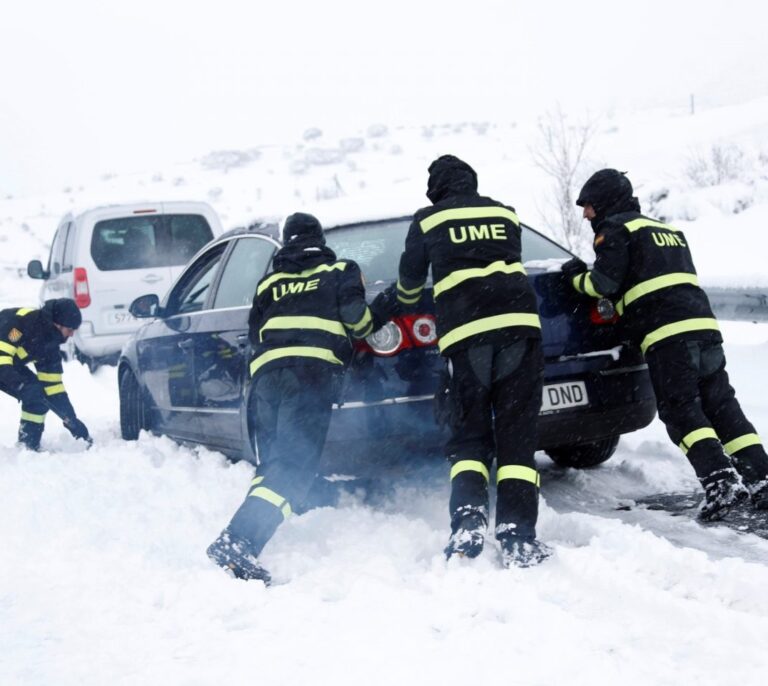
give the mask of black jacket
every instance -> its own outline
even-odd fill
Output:
[[[42,385],[49,405],[57,415],[63,419],[71,419],[76,416],[62,380],[63,369],[60,348],[65,339],[53,323],[51,310],[53,301],[49,301],[42,309],[22,308],[13,308],[0,311],[0,381],[3,387],[17,392],[30,378],[24,366],[30,363],[34,363],[37,379]]]
[[[405,305],[412,306],[419,302],[431,264],[440,352],[449,355],[464,348],[485,343],[503,344],[522,337],[539,338],[541,334],[535,296],[521,263],[521,228],[513,208],[478,194],[476,177],[470,168],[454,158],[446,157],[438,160],[431,166],[428,195],[435,205],[418,210],[409,229],[399,267],[398,300]]]
[[[363,338],[373,330],[372,315],[366,303],[362,276],[357,264],[349,260],[339,260],[331,249],[323,245],[298,244],[285,246],[273,257],[273,271],[259,282],[249,317],[249,336],[254,352],[250,367],[252,376],[271,368],[298,365],[335,365],[340,368],[351,360],[352,348],[350,337]]]
[[[595,297],[606,296],[613,300],[629,335],[645,352],[655,346],[676,339],[723,340],[706,295],[699,285],[689,247],[682,231],[641,214],[635,202],[630,210],[610,215],[596,225],[594,245],[596,258],[592,271],[573,277],[573,285],[579,291]]]

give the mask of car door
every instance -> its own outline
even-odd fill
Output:
[[[195,334],[207,312],[211,298],[212,287],[227,245],[223,243],[214,246],[198,258],[183,274],[168,295],[162,309],[162,316],[150,324],[137,346],[140,369],[156,415],[153,422],[161,432],[183,439],[198,440],[202,438],[202,429],[197,420],[196,411],[198,405],[197,388],[195,377]]]
[[[195,333],[195,360],[198,406],[198,420],[205,435],[207,444],[229,451],[239,452],[242,440],[241,413],[244,386],[247,379],[250,348],[248,342],[248,317],[257,283],[266,273],[278,244],[264,235],[242,235],[233,242],[217,280],[211,308],[201,319]]]

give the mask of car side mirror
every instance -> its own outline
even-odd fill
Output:
[[[148,294],[136,298],[131,304],[129,308],[130,314],[137,318],[149,318],[161,316],[161,310],[159,302],[159,297],[155,294]]]
[[[27,273],[30,278],[35,279],[45,279],[49,277],[49,273],[45,271],[40,260],[33,260],[28,263],[27,269]]]

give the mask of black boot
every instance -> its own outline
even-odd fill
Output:
[[[246,580],[261,580],[268,586],[271,581],[270,574],[259,562],[256,556],[248,553],[248,544],[244,540],[236,539],[226,530],[207,548],[207,554],[209,558],[234,578]]]
[[[40,450],[40,442],[44,427],[44,424],[22,420],[19,425],[18,438],[18,443],[29,450],[39,452]]]
[[[452,533],[444,552],[448,560],[455,554],[461,557],[476,558],[483,550],[485,536],[487,532],[487,514],[477,509],[465,508],[454,516],[452,524]]]
[[[749,496],[748,492],[735,469],[730,468],[719,470],[702,479],[701,483],[705,491],[705,499],[701,510],[698,515],[700,519],[707,521],[713,521],[721,519],[732,509],[744,503]]]
[[[749,492],[754,509],[759,510],[768,510],[768,480],[764,480],[759,482],[745,485]]]
[[[550,547],[531,536],[518,536],[509,534],[499,538],[501,548],[502,562],[505,568],[517,567],[524,568],[534,566],[542,562],[552,555],[553,551]]]

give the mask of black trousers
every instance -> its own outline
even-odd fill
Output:
[[[21,415],[18,436],[18,440],[29,448],[38,449],[44,428],[45,417],[49,409],[45,394],[43,385],[37,378],[36,374],[26,367],[14,368],[13,381],[4,380],[4,376],[0,371],[0,390],[15,398],[21,402]]]
[[[450,357],[451,375],[450,391],[457,404],[451,438],[446,445],[446,454],[452,464],[450,509],[452,530],[456,531],[464,515],[480,510],[488,517],[488,483],[494,458],[497,464],[496,536],[500,538],[509,535],[534,536],[538,510],[539,477],[535,467],[534,455],[537,442],[537,419],[541,404],[543,362],[540,341],[536,339],[520,339],[507,346],[482,345],[458,352]]]
[[[329,368],[317,365],[278,368],[261,374],[253,384],[251,408],[254,415],[259,462],[256,473],[245,500],[233,517],[228,527],[230,533],[247,543],[250,553],[257,556],[285,518],[291,514],[295,506],[304,502],[314,481],[329,426],[335,391],[335,372]]]
[[[705,480],[719,470],[735,466],[748,486],[755,485],[768,478],[768,457],[753,426],[745,416],[736,398],[725,368],[726,362],[721,343],[706,341],[678,341],[669,342],[648,352],[646,357],[657,401],[659,416],[664,423],[671,440],[683,450],[700,480]]]

